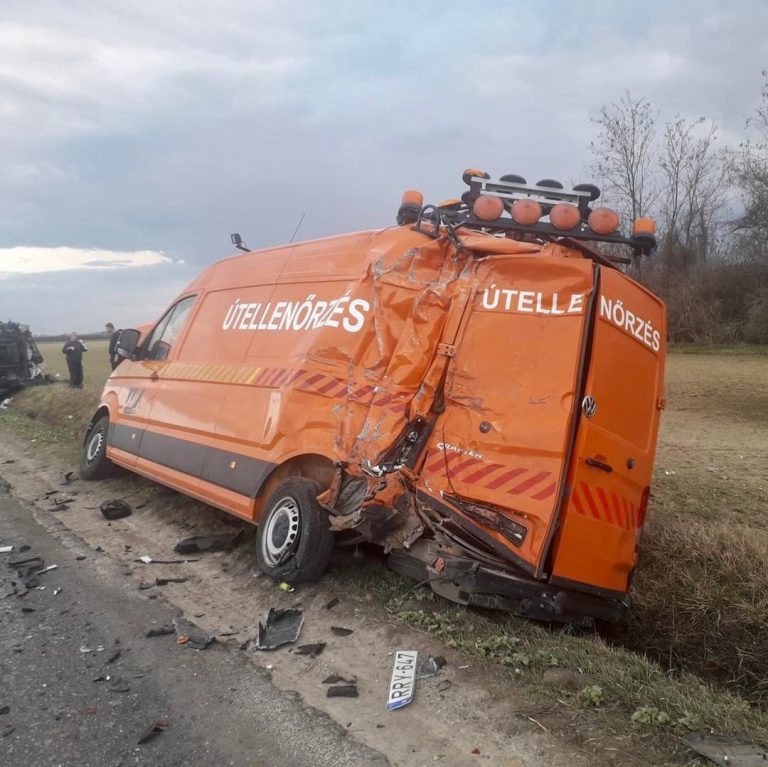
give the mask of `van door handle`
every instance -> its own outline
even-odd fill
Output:
[[[156,370],[152,372],[150,376],[150,380],[154,381],[158,381],[160,377],[159,376]]]
[[[585,460],[587,465],[601,470],[607,473],[611,473],[613,471],[613,467],[608,464],[601,461],[595,458],[590,457]]]

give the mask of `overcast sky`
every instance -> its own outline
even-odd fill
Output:
[[[432,202],[462,193],[461,170],[481,166],[494,176],[517,171],[533,181],[546,177],[588,182],[588,144],[597,132],[591,118],[626,89],[650,99],[663,118],[708,116],[718,122],[726,141],[739,142],[746,117],[759,102],[762,69],[768,68],[768,1],[606,2],[489,3],[250,0],[2,0],[0,19],[0,318],[28,322],[35,333],[99,330],[108,319],[123,327],[153,320],[203,265],[230,254],[229,233],[238,230],[252,249],[287,242],[301,214],[306,213],[299,240],[391,224],[404,188],[421,188]]]

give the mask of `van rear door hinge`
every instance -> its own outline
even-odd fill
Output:
[[[453,345],[445,343],[439,343],[437,349],[437,354],[445,356],[451,358],[455,357],[457,353],[456,347]]]

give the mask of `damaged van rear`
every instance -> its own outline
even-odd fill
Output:
[[[596,206],[600,191],[587,183],[568,190],[552,180],[530,185],[517,175],[493,181],[484,172],[468,170],[464,196],[432,207],[416,192],[405,193],[395,227],[246,253],[213,264],[188,286],[148,333],[123,330],[119,350],[125,358],[109,379],[85,435],[81,471],[86,479],[104,477],[118,464],[257,525],[258,567],[275,579],[297,582],[320,578],[336,541],[369,541],[382,545],[394,570],[430,584],[435,592],[459,603],[504,610],[537,619],[578,624],[623,620],[647,508],[663,393],[667,316],[662,302],[623,270],[655,248],[654,223],[640,218],[625,237],[615,211]]]

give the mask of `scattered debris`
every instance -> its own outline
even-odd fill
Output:
[[[324,608],[329,610],[338,605],[340,601],[338,597],[334,596],[325,606],[326,607]]]
[[[152,739],[168,729],[170,725],[169,721],[166,719],[158,719],[140,736],[137,742],[138,744],[142,744]]]
[[[166,560],[154,559],[147,555],[142,555],[133,562],[147,564],[168,564],[166,565],[193,563],[200,560],[195,559],[173,560]]]
[[[354,631],[352,629],[334,626],[331,626],[331,632],[336,635],[343,637],[351,635]]]
[[[395,651],[392,673],[389,688],[388,700],[386,706],[387,710],[395,710],[408,704],[413,700],[415,677],[418,655],[418,651],[402,650]]]
[[[441,681],[436,687],[436,690],[441,693],[447,691],[452,688],[453,684],[451,680],[446,679]]]
[[[16,462],[16,459],[7,459],[2,462],[5,464],[12,464]]]
[[[416,679],[422,679],[431,677],[438,673],[439,670],[447,664],[446,659],[442,656],[430,656],[418,666],[416,673]]]
[[[173,621],[178,644],[185,644],[189,649],[204,650],[215,640],[215,636],[207,633],[190,621],[184,618],[178,618]]]
[[[170,577],[168,578],[158,578],[154,581],[156,586],[163,586],[167,585],[171,583],[184,583],[189,579],[186,577],[178,577],[176,578]]]
[[[8,736],[14,732],[15,730],[15,726],[11,725],[9,725],[4,728],[0,734],[3,738]]]
[[[62,592],[62,588],[60,587],[54,588],[53,595],[56,596]]]
[[[67,485],[76,480],[77,479],[74,475],[74,471],[69,471],[63,473],[61,485]]]
[[[54,497],[52,500],[53,505],[46,510],[50,512],[56,512],[65,511],[69,510],[69,505],[74,502],[75,499],[58,499]]]
[[[13,551],[13,545],[7,545],[3,546],[0,546],[0,553],[9,553]]]
[[[296,608],[290,608],[282,609],[270,608],[264,619],[259,621],[258,633],[257,637],[246,642],[242,648],[250,652],[257,650],[271,650],[286,644],[293,643],[298,639],[304,619],[303,610]]]
[[[0,706],[0,715],[4,715],[9,713],[10,711],[10,706],[8,705],[2,705],[4,706]]]
[[[105,664],[111,664],[120,657],[121,653],[121,649],[119,648],[114,650],[110,656],[106,659]]]
[[[287,582],[284,581],[279,584],[279,589],[283,592],[290,593],[294,591],[296,591],[295,590],[294,586],[293,586]]]
[[[117,692],[122,693],[129,692],[131,688],[129,683],[124,677],[116,676],[111,681],[108,689],[112,692]]]
[[[47,566],[42,569],[39,570],[34,574],[38,575],[46,573],[59,568],[57,564],[53,564]]]
[[[299,655],[308,655],[314,657],[316,657],[322,653],[326,646],[325,642],[308,644],[297,647],[295,652]]]
[[[87,558],[86,555],[80,554],[76,556],[76,560],[78,561],[82,561],[86,559]]]
[[[327,690],[327,697],[358,697],[358,690],[357,686],[353,684],[343,685],[329,687]]]
[[[4,398],[0,404],[0,409],[7,409],[12,402],[14,398]]]
[[[682,739],[685,744],[692,750],[708,759],[721,767],[761,767],[768,762],[768,751],[735,736],[722,736],[698,733],[694,733]]]
[[[341,682],[348,684],[356,684],[357,680],[356,676],[352,676],[348,678],[335,673],[322,680],[322,684],[337,684]]]
[[[113,521],[132,515],[132,510],[129,504],[120,499],[111,499],[102,503],[99,508],[102,514],[107,520]]]
[[[36,611],[36,609],[28,606],[23,606],[21,609],[22,613],[31,613]]]
[[[202,552],[225,551],[230,551],[239,545],[245,533],[245,529],[241,529],[236,534],[222,535],[198,536],[191,537],[178,542],[174,547],[174,551],[184,554]]]
[[[160,636],[175,634],[175,629],[173,625],[167,624],[161,626],[152,628],[147,631],[146,637],[149,638]]]

